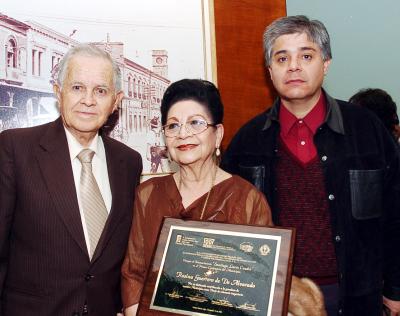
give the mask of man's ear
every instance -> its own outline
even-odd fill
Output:
[[[324,74],[325,76],[328,72],[330,63],[331,63],[331,59],[324,61]]]
[[[124,96],[124,92],[122,91],[123,90],[119,91],[116,95],[115,101],[113,107],[112,112],[115,112],[118,108],[118,107],[120,104]]]
[[[61,89],[59,85],[58,84],[54,84],[53,87],[53,91],[57,99],[58,107],[60,107],[61,101]]]
[[[56,83],[54,84],[53,85],[53,90],[55,97],[56,95],[57,103],[57,107],[60,112],[61,112],[62,100],[61,91],[61,87]]]
[[[269,66],[268,64],[267,68],[269,72],[270,78],[272,81],[272,72],[270,64]]]

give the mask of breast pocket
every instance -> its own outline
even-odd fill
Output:
[[[264,192],[265,169],[265,165],[251,166],[245,166],[239,165],[239,175],[251,183],[256,187],[262,192]]]
[[[363,220],[377,218],[381,216],[382,212],[383,184],[384,172],[381,168],[377,170],[349,170],[352,213],[354,218],[359,220]]]

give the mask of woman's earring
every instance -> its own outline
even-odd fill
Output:
[[[219,147],[217,147],[215,153],[218,158],[221,154]]]

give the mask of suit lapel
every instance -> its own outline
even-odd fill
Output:
[[[102,137],[105,149],[108,173],[112,197],[112,206],[106,224],[92,259],[92,263],[99,257],[107,244],[114,231],[117,227],[121,219],[125,214],[126,205],[124,203],[125,199],[124,198],[122,189],[124,188],[125,184],[120,182],[125,178],[123,174],[124,159],[117,148],[114,148],[112,141],[106,136]]]
[[[60,118],[49,125],[49,128],[42,138],[36,154],[39,165],[51,197],[54,203],[55,208],[72,237],[83,251],[88,253],[84,236],[77,198],[68,146],[64,128]]]

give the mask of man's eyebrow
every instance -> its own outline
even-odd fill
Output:
[[[310,47],[306,46],[305,47],[301,47],[300,50],[303,51],[311,50],[312,51],[317,51],[314,47]]]
[[[287,53],[287,50],[278,50],[280,51],[276,51],[273,55],[275,56],[276,55],[283,54]]]
[[[96,85],[95,88],[112,89],[111,88],[109,85],[105,84],[98,84],[100,85]]]
[[[309,50],[313,51],[317,51],[314,47],[304,46],[305,47],[300,47],[300,51],[309,51]],[[276,51],[273,55],[285,54],[289,51],[284,49],[282,50]]]
[[[101,83],[96,85],[95,84],[94,88],[100,88],[109,89],[112,87],[106,83]],[[86,86],[83,82],[79,81],[74,81],[69,84],[71,85],[79,85],[83,86],[87,87]]]
[[[83,85],[83,83],[79,81],[73,81],[68,84],[73,85],[77,85],[78,84],[79,85]]]

